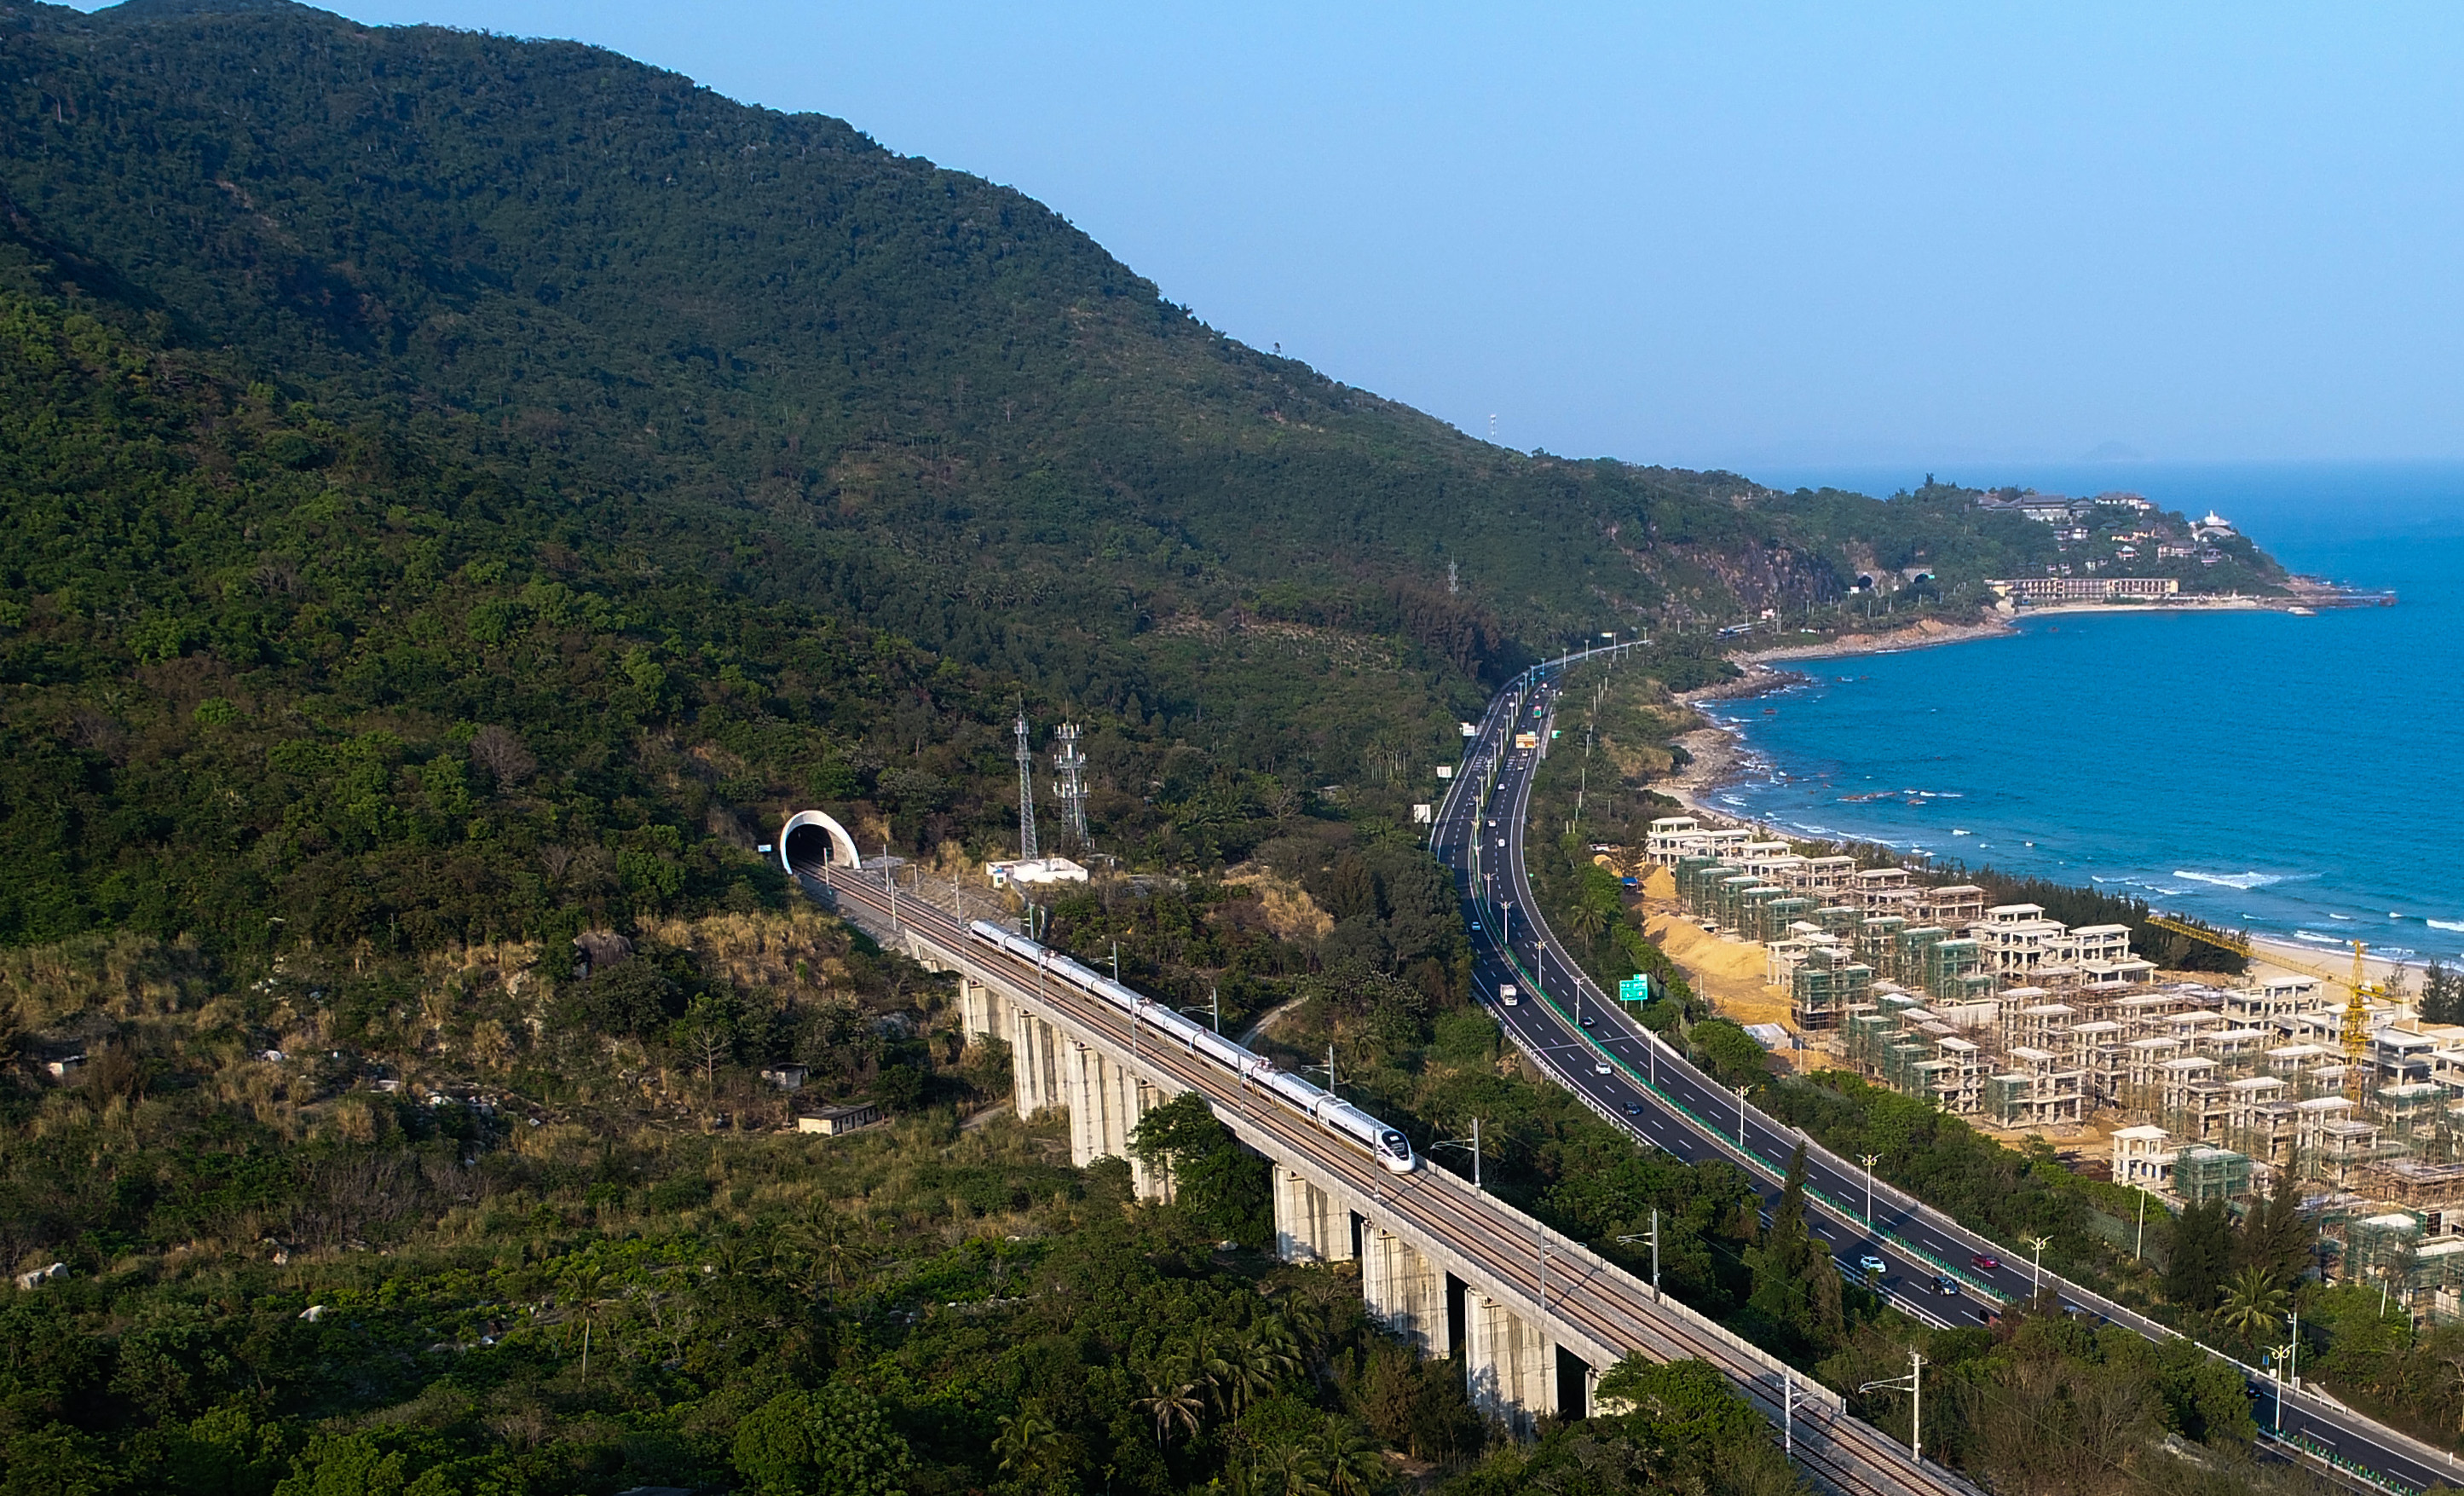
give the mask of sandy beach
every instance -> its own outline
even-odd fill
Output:
[[[2011,619],[1998,617],[1965,626],[1927,621],[1907,628],[1844,636],[1815,645],[1784,647],[1729,656],[1742,672],[1739,677],[1678,696],[1688,707],[1714,700],[1739,700],[1774,692],[1810,679],[1804,672],[1781,667],[1787,663],[1898,651],[2003,636],[2013,629]],[[1717,825],[1762,826],[1754,818],[1705,803],[1708,796],[1746,773],[1745,743],[1739,731],[1706,718],[1675,739],[1690,759],[1682,771],[1650,786],[1706,822]],[[2253,936],[2254,968],[2292,975],[2317,977],[2342,984],[2349,978],[2351,948],[2298,941],[2278,936]],[[2418,989],[2421,960],[2365,954],[2365,979],[2383,983],[2400,976],[2409,991]],[[2167,610],[2167,604],[2143,606],[2085,604],[2031,609],[2030,614]],[[2205,606],[2283,607],[2288,600],[2221,599]]]
[[[2353,957],[2349,946],[2337,947],[2269,936],[2252,936],[2253,965],[2295,976],[2330,977],[2341,988],[2348,980]],[[2404,973],[2407,993],[2419,991],[2420,959],[2393,959],[2365,954],[2365,980],[2384,982],[2399,972]]]

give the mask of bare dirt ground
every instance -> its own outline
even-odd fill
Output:
[[[1644,931],[1686,975],[1697,993],[1708,1001],[1717,1014],[1740,1024],[1776,1023],[1795,1034],[1789,993],[1765,981],[1767,967],[1764,946],[1708,934],[1675,911],[1673,878],[1661,868],[1645,884]],[[1819,1069],[1834,1062],[1822,1050],[1808,1048],[1776,1050],[1772,1058],[1779,1063],[1800,1070]]]

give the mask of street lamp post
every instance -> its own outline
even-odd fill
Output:
[[[2050,1243],[2050,1237],[2036,1236],[2026,1239],[2035,1250],[2035,1286],[2037,1292],[2041,1293],[2043,1286],[2041,1263],[2042,1250]]]
[[[2299,1387],[2298,1365],[2298,1354],[2299,1342],[2299,1309],[2297,1301],[2290,1313],[2290,1353],[2288,1361],[2287,1376],[2294,1386]]]
[[[1866,1172],[1867,1199],[1867,1223],[1870,1230],[1874,1218],[1874,1169],[1881,1155],[1872,1154],[1859,1155]]]

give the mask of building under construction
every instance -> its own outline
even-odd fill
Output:
[[[1988,906],[1973,886],[1925,887],[1907,868],[1858,869],[1848,857],[1807,857],[1750,829],[1707,829],[1688,816],[1654,822],[1650,855],[1672,871],[1683,911],[1701,924],[1765,946],[1768,981],[1789,993],[1795,1024],[1877,1082],[1998,1128],[2057,1130],[2101,1112],[2124,1124],[2113,1134],[2113,1177],[2179,1204],[2246,1200],[2290,1177],[2321,1228],[2321,1265],[2334,1277],[2381,1283],[2425,1316],[2464,1319],[2464,1027],[2426,1023],[2398,998],[2355,976],[2273,976],[2232,986],[2159,980],[2153,964],[2134,953],[2124,925],[2067,927],[2035,905]],[[2163,921],[2204,938],[2231,938]]]

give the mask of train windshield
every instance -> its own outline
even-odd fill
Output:
[[[1409,1153],[1408,1141],[1403,1134],[1394,1130],[1386,1130],[1379,1134],[1380,1151],[1393,1156],[1402,1156]]]

